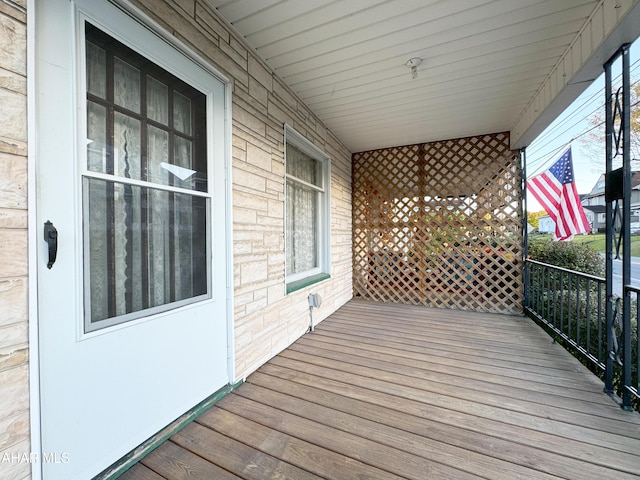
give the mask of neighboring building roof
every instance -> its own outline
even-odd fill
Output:
[[[586,196],[581,195],[580,198],[582,200],[586,198],[590,198],[603,195],[605,194],[605,174],[601,174],[596,183],[589,194],[585,195]],[[635,190],[640,190],[640,171],[632,171],[631,188]]]
[[[583,205],[583,209],[589,210],[593,212],[594,213],[605,213],[606,211],[606,205]]]

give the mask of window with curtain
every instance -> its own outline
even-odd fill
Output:
[[[329,196],[328,192],[329,178],[329,162],[326,156],[293,130],[288,127],[286,147],[286,214],[285,237],[287,290],[292,291],[327,277],[329,273]]]
[[[87,152],[83,180],[85,299],[85,331],[95,330],[211,297],[208,211],[211,199],[207,180],[206,96],[181,80],[88,23],[85,27]]]

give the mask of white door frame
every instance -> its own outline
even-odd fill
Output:
[[[38,164],[36,125],[37,121],[36,92],[35,19],[38,14],[36,7],[36,0],[27,0],[27,90],[28,156],[27,160],[28,172],[28,285],[29,363],[30,458],[37,460],[31,464],[31,477],[35,480],[43,480],[41,459],[42,459],[40,376],[38,285],[39,270],[38,263],[41,259],[39,253],[42,249],[42,226],[38,224],[37,181],[36,171]],[[233,236],[231,159],[232,155],[232,84],[229,78],[190,48],[173,37],[149,17],[126,0],[109,0],[180,51],[223,83],[225,91],[224,120],[224,138],[225,202],[226,270],[225,274],[227,287],[225,294],[227,333],[227,370],[230,383],[236,382],[233,318],[234,307],[233,300],[233,256],[232,252]]]

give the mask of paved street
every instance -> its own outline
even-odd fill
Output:
[[[613,289],[614,293],[622,294],[622,260],[614,260],[613,265],[614,269],[613,280]],[[631,257],[631,285],[638,287],[640,287],[640,257]]]

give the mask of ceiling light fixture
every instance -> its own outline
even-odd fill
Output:
[[[417,68],[423,61],[423,59],[419,57],[413,57],[406,62],[406,66],[410,68],[412,74],[412,78],[415,79],[417,78]]]

